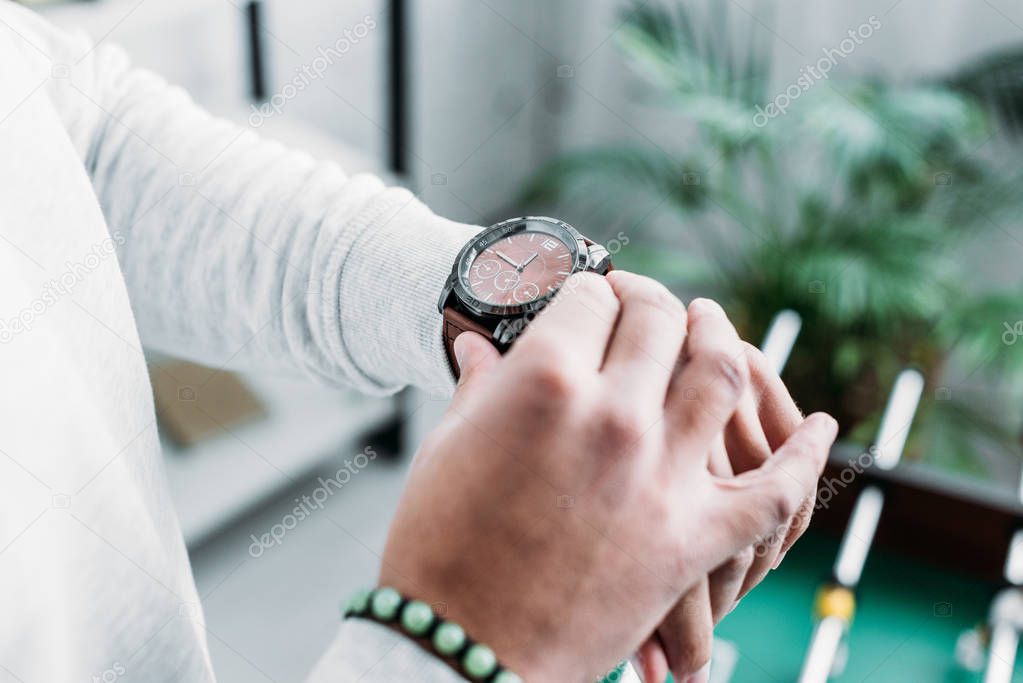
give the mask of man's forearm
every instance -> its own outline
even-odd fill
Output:
[[[75,65],[70,79],[53,84],[55,101],[92,178],[110,228],[125,237],[118,253],[143,341],[149,346],[218,366],[299,369],[328,382],[351,384],[368,393],[389,392],[409,383],[442,391],[452,385],[441,344],[441,321],[434,305],[456,252],[477,229],[437,217],[405,189],[387,187],[372,175],[349,176],[336,164],[319,162],[206,113],[180,91],[147,71],[131,68],[121,49],[103,45],[80,56],[89,47],[55,31],[48,34],[49,49]]]

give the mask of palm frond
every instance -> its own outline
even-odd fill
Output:
[[[747,257],[735,265],[732,277],[746,281],[754,272],[760,280],[755,286],[768,288],[786,298],[786,305],[805,310],[813,310],[818,320],[841,329],[856,325],[869,325],[872,330],[891,332],[896,321],[907,319],[920,320],[935,316],[944,310],[955,267],[954,261],[940,242],[934,239],[934,226],[926,220],[913,216],[892,217],[888,220],[865,221],[855,216],[831,216],[825,225],[808,226],[776,241],[765,242],[749,250]]]
[[[670,9],[656,1],[632,7],[616,36],[619,44],[638,70],[683,110],[687,118],[706,131],[732,144],[738,144],[756,136],[760,131],[753,123],[754,107],[765,100],[770,57],[751,27],[748,41],[741,42],[728,39],[735,32],[735,23],[730,15],[727,3],[710,3],[705,19],[683,2]],[[744,53],[736,47],[742,44],[746,46]]]
[[[969,179],[971,166],[965,158],[965,150],[970,149],[970,142],[981,140],[986,130],[983,113],[970,102],[950,92],[930,87],[891,88],[870,83],[847,88],[829,87],[806,98],[804,112],[806,129],[830,152],[833,163],[842,170],[853,197],[860,201],[882,202],[902,208],[922,206],[946,174],[964,181]]]
[[[969,237],[995,229],[1010,234],[1019,227],[1023,213],[1023,193],[1019,192],[1023,184],[1023,171],[1013,158],[1010,164],[999,165],[992,161],[963,158],[955,168],[935,174],[935,185],[929,208],[934,214],[940,215],[958,237]]]
[[[991,292],[962,300],[942,317],[937,328],[938,333],[964,367],[991,377],[996,377],[1010,386],[1023,380],[1023,287],[1015,290]]]
[[[931,400],[915,430],[922,460],[945,469],[980,478],[989,473],[977,453],[984,451],[993,451],[997,453],[1011,453],[1019,458],[1019,441],[1016,429],[989,409],[990,395],[977,395],[976,391],[956,388],[951,390],[951,394],[942,400]]]
[[[573,190],[579,189],[589,194],[593,191],[604,194],[609,192],[624,193],[634,196],[637,191],[659,200],[667,199],[680,209],[691,210],[700,208],[705,200],[707,189],[704,167],[701,162],[674,158],[663,150],[635,147],[608,147],[586,150],[567,154],[547,164],[536,173],[524,188],[521,199],[528,202],[550,203],[564,197]]]
[[[944,80],[944,84],[953,90],[970,95],[997,115],[1006,130],[1015,135],[1023,134],[1023,48],[1014,46],[971,62]]]

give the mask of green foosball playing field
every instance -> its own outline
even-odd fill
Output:
[[[843,674],[832,679],[837,683],[970,683],[982,681],[982,675],[964,669],[956,661],[956,643],[961,633],[985,621],[995,585],[954,573],[894,553],[878,550],[869,559],[858,594],[857,609],[848,640],[848,659]],[[715,635],[733,644],[739,655],[729,683],[795,683],[813,630],[813,607],[818,586],[828,578],[828,571],[838,549],[838,540],[810,532],[790,552],[781,567],[772,573],[719,626]],[[1018,666],[1013,681],[1023,682],[1022,667]],[[949,554],[958,550],[948,547]]]

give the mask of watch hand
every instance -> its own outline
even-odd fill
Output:
[[[495,250],[496,255],[503,260],[514,267],[518,269],[518,264],[505,255],[501,251]]]
[[[527,260],[517,267],[518,272],[520,273],[538,256],[538,252],[534,252]]]

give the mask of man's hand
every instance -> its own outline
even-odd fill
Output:
[[[807,528],[813,508],[813,496],[807,498],[787,524],[729,559],[687,592],[648,641],[637,652],[633,662],[646,683],[662,683],[669,669],[680,683],[706,683],[712,647],[714,626],[733,609],[737,602],[762,580],[772,568],[777,567],[785,553]],[[804,419],[777,373],[758,348],[740,340],[719,306],[698,299],[689,309],[690,326],[704,330],[703,334],[690,333],[684,353],[702,344],[744,356],[750,369],[751,383],[725,430],[722,441],[716,444],[711,454],[710,469],[714,474],[724,477],[758,468],[795,433]],[[696,322],[705,317],[705,325]]]
[[[718,477],[710,472],[710,459],[748,386],[747,358],[702,345],[677,363],[687,332],[685,307],[657,282],[621,271],[605,278],[587,274],[573,275],[553,303],[534,321],[502,361],[482,338],[466,332],[455,342],[463,376],[450,410],[417,455],[385,549],[380,582],[438,606],[476,639],[492,646],[500,659],[531,682],[593,681],[645,641],[686,591],[726,560],[787,524],[814,489],[837,425],[825,414],[809,417],[765,464],[733,477]],[[699,315],[690,327],[691,335],[704,335]]]

